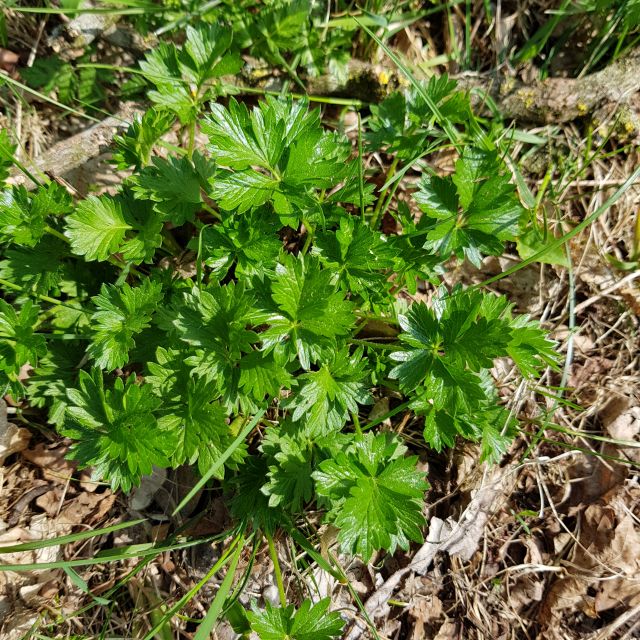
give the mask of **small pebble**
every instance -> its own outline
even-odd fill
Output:
[[[275,606],[279,606],[279,594],[278,589],[276,585],[269,585],[263,590],[262,595],[264,600]]]

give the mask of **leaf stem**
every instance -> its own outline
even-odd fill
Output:
[[[383,202],[384,202],[389,189],[389,186],[379,195],[373,215],[370,222],[370,226],[372,229],[376,229],[382,209]],[[392,162],[386,175],[385,186],[395,174],[400,159],[396,156]]]
[[[201,207],[202,205],[202,209],[214,216],[217,220],[221,221],[223,219],[222,218],[219,212],[205,202],[202,202]]]
[[[353,344],[376,348],[384,350],[398,350],[398,344],[387,344],[379,343],[367,340],[363,340],[354,338],[351,338],[348,343]]]
[[[195,146],[195,132],[196,124],[194,119],[188,126],[188,137],[187,158],[192,159],[193,154]]]
[[[29,295],[32,295],[41,300],[59,306],[63,306],[76,311],[82,311],[86,313],[83,309],[79,309],[68,304],[58,299],[45,295],[29,291],[19,285],[0,278],[0,286]]]
[[[279,597],[282,608],[286,608],[287,604],[286,595],[280,566],[274,542],[270,533],[265,530],[264,533],[268,544],[269,554],[274,566],[274,572],[278,589]]]
[[[307,235],[305,241],[302,251],[303,255],[307,253],[313,241],[315,233],[315,229],[314,228],[309,221],[303,218],[302,221],[307,231]]]
[[[44,229],[48,233],[59,239],[67,244],[70,244],[70,239],[60,232],[48,225],[46,225]]]

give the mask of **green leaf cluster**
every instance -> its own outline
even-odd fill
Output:
[[[342,138],[321,128],[318,110],[309,111],[307,101],[279,100],[268,97],[250,112],[244,104],[231,98],[228,109],[219,104],[212,105],[210,114],[203,125],[203,130],[209,137],[209,150],[217,165],[226,169],[218,169],[211,195],[223,210],[241,213],[268,203],[280,218],[282,224],[293,226],[303,218],[322,217],[322,197],[319,191],[332,188],[356,175],[355,161],[347,161],[351,153],[350,145]]]
[[[21,376],[23,367],[36,364],[39,358],[47,354],[46,342],[43,336],[35,334],[40,308],[29,300],[25,301],[19,311],[5,301],[0,299],[0,388],[3,394],[10,393],[19,398],[22,394]]]
[[[253,12],[247,7],[242,11],[235,11],[231,8],[230,19],[243,47],[246,47],[252,56],[267,64],[285,69],[288,74],[294,81],[299,82],[298,74],[304,72],[310,76],[317,76],[329,71],[341,79],[348,75],[347,67],[353,44],[352,34],[338,27],[326,28],[327,16],[325,7],[309,0],[276,0],[266,5],[252,2]]]
[[[414,304],[399,320],[403,331],[399,338],[405,349],[390,354],[390,358],[398,363],[390,372],[390,378],[398,380],[401,389],[413,396],[411,406],[416,412],[425,416],[424,439],[438,451],[444,446],[452,446],[457,434],[483,443],[482,458],[498,460],[512,436],[511,418],[498,406],[489,371],[496,359],[507,357],[512,359],[525,377],[534,377],[544,366],[554,366],[556,362],[554,344],[535,323],[522,316],[514,318],[507,299],[473,290],[456,288],[450,294],[442,289],[431,307],[423,303]]]
[[[371,150],[385,150],[403,161],[416,159],[436,143],[448,138],[437,124],[441,117],[452,125],[462,125],[469,132],[474,131],[477,126],[471,109],[468,95],[457,89],[456,82],[444,74],[440,76],[432,76],[428,81],[412,87],[406,92],[394,92],[377,105],[372,105],[368,131],[365,136],[367,144]]]
[[[99,369],[93,369],[90,373],[80,371],[79,387],[67,390],[68,401],[61,433],[75,441],[71,451],[71,458],[79,461],[81,467],[91,466],[96,479],[108,478],[114,490],[121,486],[125,492],[140,483],[141,476],[151,474],[153,466],[169,466],[169,457],[176,446],[176,433],[158,423],[155,413],[162,402],[155,396],[150,385],[137,385],[135,373],[125,379],[117,377],[112,388],[104,388],[103,376]]]
[[[465,257],[478,268],[484,255],[500,255],[504,250],[504,241],[516,239],[525,211],[507,172],[496,151],[473,147],[466,147],[460,159],[456,162],[454,174],[446,177],[426,176],[422,178],[415,198],[424,215],[416,227],[416,233],[425,235],[425,248],[445,258],[454,255],[460,258]]]
[[[422,511],[424,493],[428,487],[423,474],[416,469],[416,457],[404,457],[407,448],[396,437],[383,433],[375,435],[370,432],[356,439],[333,457],[321,463],[313,475],[318,495],[329,505],[327,519],[340,529],[338,538],[344,551],[369,559],[377,549],[388,549],[393,552],[398,546],[406,550],[410,541],[422,542],[422,526],[426,523]]]
[[[330,612],[329,608],[331,603],[329,598],[325,598],[314,605],[310,600],[304,600],[297,610],[292,604],[284,608],[277,608],[267,603],[265,610],[261,611],[254,605],[253,611],[247,613],[251,629],[262,640],[330,640],[341,635],[344,623],[337,612]]]
[[[517,229],[522,209],[500,157],[479,139],[461,151],[451,177],[422,176],[415,197],[422,214],[377,188],[346,135],[323,128],[318,110],[309,109],[308,100],[265,98],[250,108],[234,99],[213,103],[201,119],[205,101],[220,96],[220,78],[239,66],[229,29],[204,23],[187,29],[182,46],[164,42],[141,62],[155,106],[116,140],[114,163],[130,172],[116,192],[74,199],[56,183],[3,189],[0,196],[0,384],[4,392],[48,411],[48,420],[73,441],[71,456],[113,487],[128,491],[155,467],[190,465],[220,481],[237,519],[271,533],[291,526],[310,506],[322,509],[324,522],[336,526],[342,551],[369,559],[380,549],[393,551],[423,539],[425,478],[399,435],[368,428],[369,405],[393,391],[392,405],[406,402],[421,423],[425,445],[439,451],[461,437],[481,442],[483,459],[499,460],[518,427],[499,400],[490,370],[498,358],[509,358],[528,379],[557,362],[553,345],[535,322],[515,314],[506,299],[474,289],[439,290],[430,304],[405,302],[426,282],[441,284],[441,274],[453,256],[477,263],[485,254],[498,254]],[[403,163],[443,142],[442,116],[468,133],[474,126],[466,97],[442,77],[400,97],[394,96],[374,110],[368,140]],[[297,611],[291,608],[252,613],[252,626],[264,637],[332,637],[340,633],[341,622],[322,605],[304,605]],[[314,13],[301,1],[289,24],[274,2],[265,19],[276,52],[289,32],[296,32],[300,46],[313,37],[300,26]],[[379,218],[387,206],[400,225],[396,233],[379,230]],[[163,138],[180,121],[186,148],[175,148]],[[257,412],[265,413],[246,443],[235,439]],[[207,148],[198,152],[192,143],[196,126],[207,136]]]
[[[148,92],[148,97],[157,105],[175,114],[183,124],[194,122],[204,104],[222,93],[219,80],[222,76],[235,74],[241,68],[241,60],[238,52],[232,49],[232,30],[221,24],[201,24],[197,27],[187,26],[185,43],[180,47],[173,44],[162,42],[147,55],[140,65],[143,75],[156,88]]]

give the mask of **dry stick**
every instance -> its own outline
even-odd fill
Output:
[[[139,107],[132,103],[125,103],[114,115],[75,135],[54,145],[35,160],[24,164],[31,173],[38,175],[46,171],[50,171],[61,176],[83,165],[90,160],[104,152],[112,142],[115,135],[128,127],[134,116],[143,112]],[[29,190],[36,186],[34,182],[17,169],[13,169],[11,177],[11,182],[24,185]]]
[[[597,294],[584,301],[576,306],[575,311],[577,313],[581,312],[596,302],[612,293],[616,290],[623,287],[639,277],[640,279],[640,271],[634,271]]]
[[[531,123],[544,124],[566,123],[581,117],[619,110],[620,105],[625,106],[632,95],[640,91],[640,48],[636,48],[624,57],[608,65],[605,69],[580,78],[552,78],[532,83],[525,83],[510,77],[499,78],[488,74],[464,74],[455,77],[461,89],[475,90],[475,100],[479,106],[485,107],[483,95],[489,95],[498,108],[503,117]],[[388,85],[382,83],[382,79],[397,77],[398,73],[395,68],[351,60],[347,79],[339,80],[328,74],[308,81],[308,94],[348,95],[350,90],[357,90],[359,100],[376,101],[388,93]],[[631,120],[638,119],[637,114],[626,114]]]
[[[563,123],[601,111],[603,107],[624,105],[632,95],[640,91],[640,48],[636,48],[626,56],[610,64],[602,70],[577,79],[563,78],[552,78],[532,83],[524,83],[511,78],[496,79],[492,81],[487,75],[464,75],[457,78],[460,86],[467,89],[474,89],[488,93],[497,105],[503,117],[535,123],[546,124]]]
[[[58,26],[49,38],[47,43],[55,53],[62,54],[62,58],[77,57],[75,53],[69,56],[64,55],[74,50],[81,52],[97,38],[116,24],[120,17],[118,13],[81,13],[71,20]],[[93,8],[93,3],[85,3],[83,8],[88,9]]]

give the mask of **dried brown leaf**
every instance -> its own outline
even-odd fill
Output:
[[[65,459],[69,451],[67,446],[58,444],[51,446],[46,445],[43,443],[39,443],[32,449],[27,449],[22,452],[23,457],[36,466],[40,467],[44,478],[54,482],[65,483],[71,478],[77,464]]]
[[[538,620],[547,626],[559,620],[569,612],[578,609],[591,618],[598,618],[601,611],[619,607],[626,609],[640,603],[640,528],[626,504],[640,499],[640,489],[626,491],[622,488],[618,488],[585,509],[575,555],[571,562],[571,575],[555,581],[545,595]],[[590,588],[596,591],[596,597],[590,595]]]
[[[21,428],[12,423],[8,422],[7,415],[7,407],[4,400],[0,397],[0,465],[4,464],[6,458],[15,453],[23,451],[28,445],[31,435],[27,429]]]

